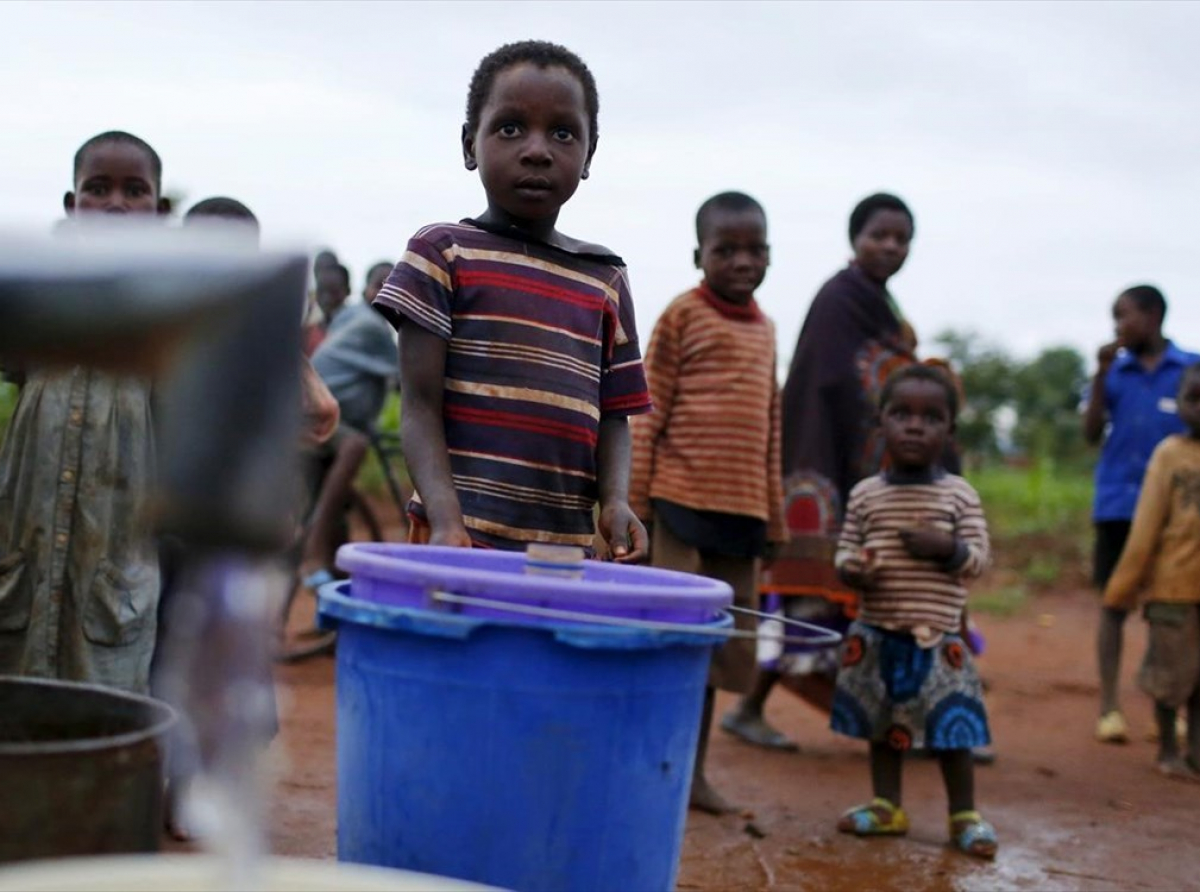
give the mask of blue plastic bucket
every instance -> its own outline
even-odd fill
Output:
[[[455,613],[433,607],[401,606],[353,596],[357,578],[321,589],[319,608],[323,623],[338,627],[337,667],[338,859],[415,870],[521,890],[620,890],[662,892],[673,889],[682,842],[703,694],[712,647],[722,640],[706,634]],[[652,601],[664,586],[675,591],[681,609],[692,595],[702,603],[717,591],[726,606],[733,596],[726,585],[696,576],[606,565],[607,585],[619,585],[625,569],[638,577]],[[501,559],[491,571],[497,589],[512,583],[522,556],[460,551],[474,573],[484,569],[476,554]],[[583,607],[590,583],[554,579],[567,601]],[[419,584],[430,591],[456,591],[454,566]],[[727,615],[706,607],[705,631],[730,625]]]

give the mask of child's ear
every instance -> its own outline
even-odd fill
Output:
[[[701,251],[699,247],[694,249],[693,256],[693,262],[696,269],[701,269]]]
[[[476,158],[474,136],[468,130],[468,126],[464,123],[461,134],[461,141],[465,168],[470,171],[476,170],[478,166]]]
[[[74,213],[76,201],[74,191],[67,191],[63,197],[63,204],[64,210],[68,216],[72,216]]]
[[[172,199],[166,195],[159,198],[156,211],[158,215],[163,216],[169,215],[172,210]]]

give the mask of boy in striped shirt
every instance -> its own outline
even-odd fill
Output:
[[[911,365],[891,375],[881,391],[879,413],[887,459],[885,472],[862,480],[851,491],[835,561],[844,582],[861,593],[861,608],[844,641],[832,712],[832,730],[869,741],[874,799],[843,814],[837,829],[862,836],[905,834],[909,822],[900,802],[903,754],[912,747],[927,747],[939,758],[949,800],[950,842],[967,854],[989,858],[997,851],[996,831],[975,810],[971,749],[991,743],[980,681],[964,638],[966,592],[962,580],[978,576],[989,561],[989,536],[978,494],[963,478],[948,473],[939,465],[957,413],[957,392],[948,378],[933,366]]]
[[[562,47],[541,41],[525,41],[501,47],[482,60],[471,81],[462,140],[465,167],[479,172],[487,197],[487,210],[476,218],[424,227],[415,236],[373,303],[401,331],[402,443],[417,494],[410,506],[410,541],[523,550],[531,541],[583,548],[590,555],[597,525],[614,561],[637,562],[648,553],[647,533],[628,505],[630,442],[627,417],[651,410],[636,333],[634,313],[624,262],[605,248],[568,237],[556,229],[559,212],[587,176],[597,139],[598,98],[594,78],[582,59]]]
[[[652,559],[654,566],[706,575],[729,583],[737,606],[756,609],[760,560],[788,537],[782,514],[780,405],[776,374],[774,325],[757,304],[753,294],[765,277],[769,261],[765,212],[758,202],[741,192],[725,192],[706,200],[697,213],[695,263],[704,273],[704,282],[673,300],[656,324],[646,352],[646,367],[656,411],[635,420],[631,503],[641,518],[652,525]],[[715,689],[748,693],[756,672],[755,642],[750,638],[727,641],[714,656],[705,698],[690,798],[691,807],[717,814],[735,810],[706,781],[705,762]],[[736,626],[747,631],[756,628],[755,620],[739,614]]]

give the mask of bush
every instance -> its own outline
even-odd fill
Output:
[[[1088,585],[1088,557],[1091,539],[1091,511],[1093,488],[1090,466],[1084,462],[1058,463],[1044,459],[1024,466],[994,465],[968,475],[981,497],[992,539],[993,571],[970,596],[969,604],[976,612],[1009,615],[1025,603],[1031,594],[1056,588]]]
[[[0,380],[0,438],[1,440],[15,409],[18,391],[17,386]]]

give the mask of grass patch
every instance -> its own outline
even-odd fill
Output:
[[[1043,461],[1027,467],[993,466],[969,475],[970,481],[980,494],[993,536],[1000,540],[1032,535],[1056,536],[1086,534],[1090,528],[1090,515],[1093,493],[1092,477],[1089,468],[1056,466],[1053,462]]]
[[[16,385],[0,380],[0,438],[2,438],[16,406],[18,391]]]
[[[1000,617],[1010,617],[1019,612],[1029,600],[1029,591],[1025,586],[1018,584],[1009,584],[991,588],[984,588],[977,592],[971,593],[968,603],[970,611],[974,613]]]
[[[1035,594],[1053,589],[1087,585],[1093,490],[1091,469],[1082,465],[1061,466],[1047,461],[1026,467],[992,466],[968,475],[981,497],[992,537],[994,570],[972,590],[969,602],[973,611],[1008,617],[1022,608]]]

